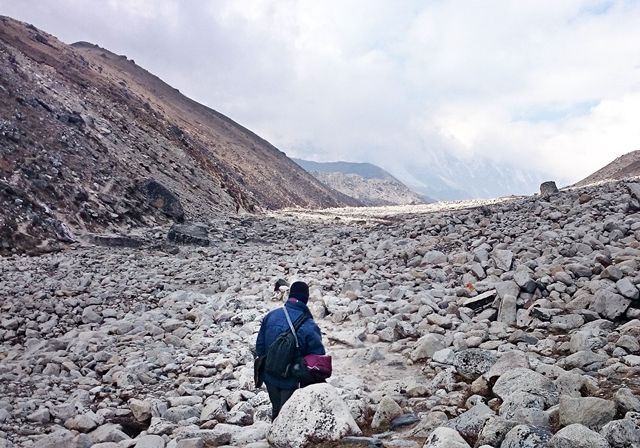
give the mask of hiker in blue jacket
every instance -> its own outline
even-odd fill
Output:
[[[303,282],[294,282],[290,287],[288,300],[284,305],[292,322],[296,322],[305,312],[309,317],[303,322],[296,333],[299,343],[299,356],[305,356],[310,354],[325,355],[325,350],[322,342],[320,329],[313,319],[307,305],[309,297],[309,289],[307,284]],[[256,354],[260,357],[265,356],[270,346],[282,333],[291,331],[283,308],[277,308],[268,313],[263,319],[256,341]],[[261,372],[261,378],[266,385],[272,405],[272,420],[275,420],[284,404],[299,386],[299,380],[296,376],[282,377],[269,372]]]

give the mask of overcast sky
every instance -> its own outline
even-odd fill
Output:
[[[127,56],[193,98],[225,114],[260,134],[289,155],[321,161],[340,160],[375,162],[399,174],[416,160],[428,159],[432,151],[450,152],[461,158],[481,157],[534,170],[561,182],[577,181],[620,155],[640,148],[640,0],[480,0],[341,0],[337,1],[251,0],[45,0],[1,0],[0,13],[32,23],[69,43],[83,39]]]

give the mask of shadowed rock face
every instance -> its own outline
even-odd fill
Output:
[[[220,214],[298,206],[307,208],[354,205],[358,202],[324,186],[269,143],[223,115],[187,98],[125,57],[86,43],[69,46],[33,26],[0,16],[0,210],[0,253],[50,251],[87,231],[98,232],[127,227],[149,226],[183,220],[205,221]]]

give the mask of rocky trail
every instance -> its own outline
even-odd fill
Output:
[[[295,211],[228,218],[174,227],[172,241],[193,243],[176,245],[167,240],[168,227],[149,228],[136,234],[97,236],[59,252],[33,257],[15,255],[0,259],[0,447],[198,447],[219,446],[268,447],[335,446],[438,447],[640,447],[640,274],[640,183],[623,181],[541,195],[462,204],[356,210]],[[262,315],[282,303],[272,298],[271,285],[278,278],[307,280],[311,287],[310,305],[335,366],[329,383],[297,391],[272,426],[267,391],[253,388],[252,350]]]

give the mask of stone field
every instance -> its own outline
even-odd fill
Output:
[[[258,447],[348,446],[423,447],[640,447],[640,182],[622,181],[547,194],[490,201],[397,208],[296,211],[231,217],[199,225],[198,239],[181,239],[201,245],[172,245],[165,241],[169,228],[146,229],[123,238],[102,237],[39,257],[13,256],[0,259],[0,447],[188,448],[217,446]],[[282,302],[271,290],[277,278],[307,281],[311,287],[310,308],[323,332],[323,340],[334,361],[334,374],[327,383],[298,390],[272,425],[270,421],[270,404],[265,389],[254,389],[252,351],[262,315]]]

